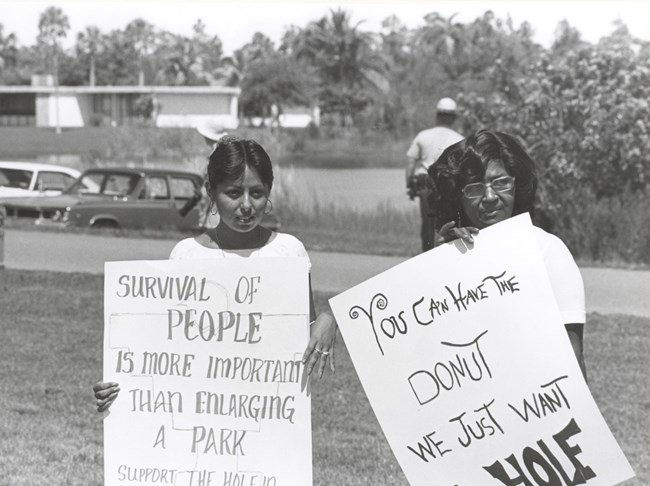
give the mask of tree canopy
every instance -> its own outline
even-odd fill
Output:
[[[35,46],[21,46],[16,36],[0,24],[0,84],[30,84],[31,74],[52,73],[57,62],[60,84],[132,85],[136,84],[241,86],[241,115],[267,115],[270,106],[319,105],[324,125],[385,131],[404,138],[433,124],[436,101],[445,96],[455,98],[461,112],[461,130],[466,133],[485,127],[511,132],[524,141],[541,167],[543,178],[556,192],[586,184],[597,198],[611,196],[624,188],[633,191],[645,189],[650,177],[649,149],[650,113],[650,43],[634,38],[620,21],[597,43],[588,43],[566,20],[558,23],[553,44],[547,49],[534,42],[531,24],[514,25],[510,18],[500,19],[490,10],[467,24],[432,11],[417,28],[407,28],[395,15],[384,20],[380,32],[370,32],[346,10],[336,9],[304,26],[288,26],[278,47],[261,31],[230,56],[225,56],[219,36],[210,34],[199,19],[188,37],[161,30],[142,19],[135,19],[123,28],[105,32],[91,25],[78,34],[74,48],[65,50],[60,45],[71,27],[63,10],[51,6],[39,18],[39,35]]]

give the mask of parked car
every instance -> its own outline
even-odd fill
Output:
[[[85,171],[74,183],[59,196],[0,200],[0,204],[5,204],[8,218],[34,218],[38,224],[55,224],[88,227],[193,229],[199,227],[199,213],[197,205],[202,179],[200,175],[189,172],[157,169],[99,168]]]
[[[58,195],[69,186],[80,176],[81,172],[75,169],[63,166],[28,162],[6,161],[0,161],[0,198],[51,196]]]
[[[44,197],[0,199],[0,205],[5,205],[8,218],[32,218],[36,224],[64,226],[125,228],[154,228],[188,230],[198,229],[202,223],[199,219],[199,203],[203,181],[200,175],[189,172],[159,169],[99,168],[85,171],[71,186],[58,196]],[[261,224],[275,231],[280,227],[280,221],[274,214],[267,214]]]

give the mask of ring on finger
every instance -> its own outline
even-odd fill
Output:
[[[320,354],[324,354],[323,353],[320,349],[316,348],[313,350]]]
[[[321,351],[321,354],[325,356],[327,356],[331,353],[328,351]]]

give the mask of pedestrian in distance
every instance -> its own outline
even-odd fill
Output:
[[[440,244],[460,238],[469,249],[473,246],[474,237],[479,231],[516,215],[528,212],[533,217],[537,183],[536,168],[534,162],[515,138],[507,134],[494,131],[482,130],[445,149],[435,164],[428,171],[436,190],[430,202],[437,216]],[[535,233],[544,261],[554,295],[569,338],[583,374],[586,380],[586,371],[583,354],[583,335],[586,319],[584,286],[580,272],[569,250],[559,238],[535,226]]]
[[[271,161],[265,150],[256,141],[226,136],[219,140],[209,158],[206,187],[212,206],[218,210],[220,220],[217,226],[209,228],[198,236],[184,239],[175,245],[169,259],[199,259],[293,257],[309,257],[302,243],[291,235],[270,230],[260,224],[265,214],[273,209],[270,197],[273,180],[273,170]],[[310,284],[310,339],[303,354],[302,362],[309,376],[316,369],[320,379],[328,365],[335,372],[334,351],[337,329],[334,318],[329,309],[316,316]],[[98,411],[105,411],[117,397],[120,388],[117,383],[99,381],[93,387]]]
[[[457,119],[457,104],[450,98],[445,97],[439,100],[436,107],[436,126],[417,133],[407,152],[406,182],[408,195],[412,201],[418,197],[421,217],[421,238],[422,252],[427,251],[434,247],[436,238],[435,225],[435,214],[430,207],[428,202],[431,194],[431,188],[427,174],[427,169],[434,164],[445,148],[452,144],[462,140],[463,136],[452,128]]]

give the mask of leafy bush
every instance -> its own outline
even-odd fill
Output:
[[[552,231],[564,241],[578,259],[589,262],[622,263],[650,263],[650,199],[647,192],[638,192],[624,191],[621,195],[598,198],[587,187],[577,185],[565,194],[557,194],[558,202],[563,208],[561,216],[556,217]]]
[[[550,51],[542,53],[529,64],[513,68],[505,62],[497,62],[488,72],[495,90],[489,97],[470,92],[461,97],[466,133],[485,127],[514,134],[522,140],[538,165],[540,182],[539,206],[557,233],[567,242],[577,256],[592,261],[616,260],[650,262],[648,244],[641,244],[649,226],[647,194],[650,177],[650,44],[634,40],[623,25],[596,45],[580,42],[577,36],[561,36]]]
[[[192,164],[198,159],[204,159],[207,155],[205,146],[194,129],[173,127],[157,128],[144,123],[133,126],[123,127],[116,127],[106,132],[107,140],[107,152],[104,160],[120,164],[137,165],[145,165],[153,163],[166,163],[176,165],[179,169],[186,164]]]

